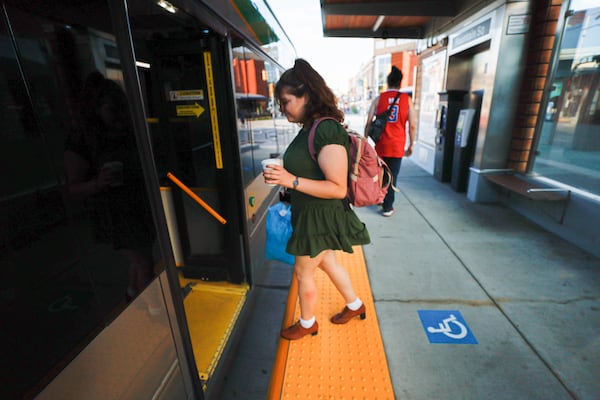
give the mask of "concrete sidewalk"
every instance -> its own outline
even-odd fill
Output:
[[[467,400],[508,399],[513,400],[600,399],[600,260],[584,252],[501,205],[475,204],[467,200],[465,194],[454,192],[449,184],[441,183],[408,159],[403,160],[395,205],[396,213],[390,218],[382,217],[377,206],[355,210],[368,227],[373,243],[363,247],[372,291],[396,399],[427,400]],[[268,261],[255,281],[253,298],[241,339],[218,399],[262,400],[266,398],[292,271],[290,265]],[[478,344],[431,344],[418,314],[419,310],[455,310],[461,314]]]
[[[401,169],[395,206],[396,213],[390,218],[383,217],[377,207],[357,208],[357,214],[367,225],[373,242],[363,248],[395,393],[397,399],[600,399],[600,260],[539,227],[511,210],[499,205],[475,204],[467,200],[465,194],[454,192],[449,184],[441,183],[406,158]],[[454,310],[461,314],[478,344],[431,343],[417,310]],[[444,333],[433,333],[430,337],[438,337]]]

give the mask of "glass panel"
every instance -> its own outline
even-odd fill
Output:
[[[262,173],[260,161],[267,158],[280,157],[295,134],[294,128],[281,113],[274,99],[274,87],[281,74],[281,70],[271,62],[261,57],[244,46],[240,46],[233,49],[233,60],[234,80],[236,96],[239,143],[242,163],[243,179],[246,186]]]
[[[386,55],[377,56],[375,62],[375,81],[377,86],[377,90],[376,95],[382,91],[387,89],[387,75],[389,74],[391,67],[391,54],[384,54]]]
[[[0,306],[2,310],[2,356],[0,360],[0,398],[31,398],[127,306],[129,301],[152,281],[154,274],[163,268],[154,242],[155,234],[125,94],[122,88],[122,73],[107,6],[103,1],[73,1],[63,4],[11,1],[5,8],[15,37],[10,36],[3,18],[0,23],[0,96],[1,108],[0,159],[2,171],[0,201]]]
[[[165,99],[177,94],[190,96],[196,100],[174,101],[167,102],[163,107],[162,125],[172,138],[177,161],[172,170],[174,174],[202,199],[218,212],[222,214],[228,200],[223,197],[216,163],[208,100],[208,91],[203,54],[193,41],[189,46],[190,54],[170,55],[162,55],[155,58],[153,68],[159,69],[161,94]],[[186,195],[182,197],[184,211],[182,220],[186,229],[187,242],[185,246],[189,249],[189,255],[222,255],[228,253],[227,226],[216,220],[213,216],[201,209],[197,203]],[[198,110],[197,114],[180,118],[181,107],[191,107]]]
[[[555,68],[553,86],[547,103],[544,109],[543,122],[535,160],[532,172],[600,196],[600,23],[600,7],[593,5],[591,1],[572,1],[571,6],[573,13],[566,19],[561,42],[558,44],[559,60]]]

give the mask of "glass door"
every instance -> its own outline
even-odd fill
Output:
[[[235,200],[241,187],[236,178],[237,171],[233,157],[235,148],[231,146],[232,131],[229,120],[232,113],[226,111],[231,94],[225,59],[226,42],[209,35],[201,38],[153,40],[147,43],[151,56],[150,78],[158,123],[159,140],[157,165],[165,179],[162,183],[171,186],[178,229],[178,234],[184,258],[183,272],[186,277],[207,280],[227,280],[240,283],[243,278],[239,211]]]

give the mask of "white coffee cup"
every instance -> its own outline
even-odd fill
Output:
[[[110,186],[113,187],[123,185],[124,176],[123,173],[123,163],[119,161],[112,161],[105,163],[102,167],[102,169],[106,169],[110,172],[112,179]]]
[[[278,165],[282,165],[282,161],[281,159],[273,158],[269,158],[271,159],[266,159],[261,161],[262,167],[264,172],[266,169],[270,169],[266,166],[275,164]],[[276,184],[268,184],[266,185],[272,186],[276,186]]]

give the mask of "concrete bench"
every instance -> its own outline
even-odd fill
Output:
[[[524,179],[514,174],[513,170],[498,170],[496,171],[487,171],[483,175],[486,179],[504,189],[510,193],[512,192],[525,197],[533,201],[563,202],[563,208],[559,221],[562,225],[570,197],[571,191],[567,189],[545,187],[530,181]]]

